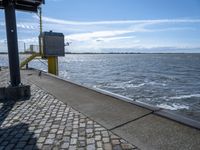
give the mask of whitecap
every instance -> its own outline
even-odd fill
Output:
[[[187,109],[188,111],[189,107],[189,106],[178,104],[173,103],[172,105],[166,104],[162,103],[164,104],[159,104],[156,106],[164,109],[173,110]]]
[[[170,99],[185,99],[195,97],[200,97],[200,94],[191,94],[189,95],[182,95],[178,96],[170,97]]]
[[[136,88],[141,87],[145,85],[145,83],[140,83],[142,84],[133,85],[135,84],[129,84],[125,85],[126,87],[131,88]]]
[[[145,83],[148,85],[154,85],[152,86],[156,85],[161,86],[166,86],[166,84],[164,83],[160,83],[152,81],[150,82]]]

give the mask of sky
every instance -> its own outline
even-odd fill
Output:
[[[43,16],[43,30],[46,31],[62,32],[65,36],[65,42],[70,42],[70,46],[66,46],[66,51],[75,52],[151,52],[149,53],[158,52],[164,53],[173,52],[177,52],[200,53],[200,0],[46,0],[46,4],[42,6]],[[26,44],[26,48],[28,48],[30,44],[38,45],[39,25],[39,19],[37,13],[21,12],[17,11],[17,23],[19,47],[20,51],[24,51],[24,43]],[[0,9],[0,52],[7,51],[6,44],[6,38],[4,16],[4,11]]]

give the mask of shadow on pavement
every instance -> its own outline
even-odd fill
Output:
[[[29,150],[34,149],[38,149],[37,144],[36,146],[37,140],[38,139],[34,136],[34,132],[30,132],[29,129],[29,124],[24,123],[20,123],[20,121],[10,120],[6,119],[14,106],[15,106],[16,102],[15,101],[5,100],[0,100],[0,150],[3,149],[25,149]],[[5,123],[6,121],[6,125]]]

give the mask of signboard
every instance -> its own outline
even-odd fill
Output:
[[[65,55],[64,46],[65,48],[64,39],[64,35],[62,33],[58,33],[50,31],[51,32],[43,32],[39,37],[40,42],[41,46],[41,51],[42,49],[43,56],[63,56]]]
[[[5,5],[9,2],[12,2],[14,5],[16,10],[26,11],[37,12],[37,10],[40,5],[45,3],[45,0],[0,0],[0,9],[4,9]]]

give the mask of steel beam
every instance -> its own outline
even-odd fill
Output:
[[[21,83],[20,74],[19,62],[18,45],[17,34],[16,19],[15,8],[13,2],[10,0],[8,0],[5,5],[5,15],[6,27],[7,37],[8,53],[9,59],[10,77],[10,82],[12,87],[16,87],[17,86]]]

